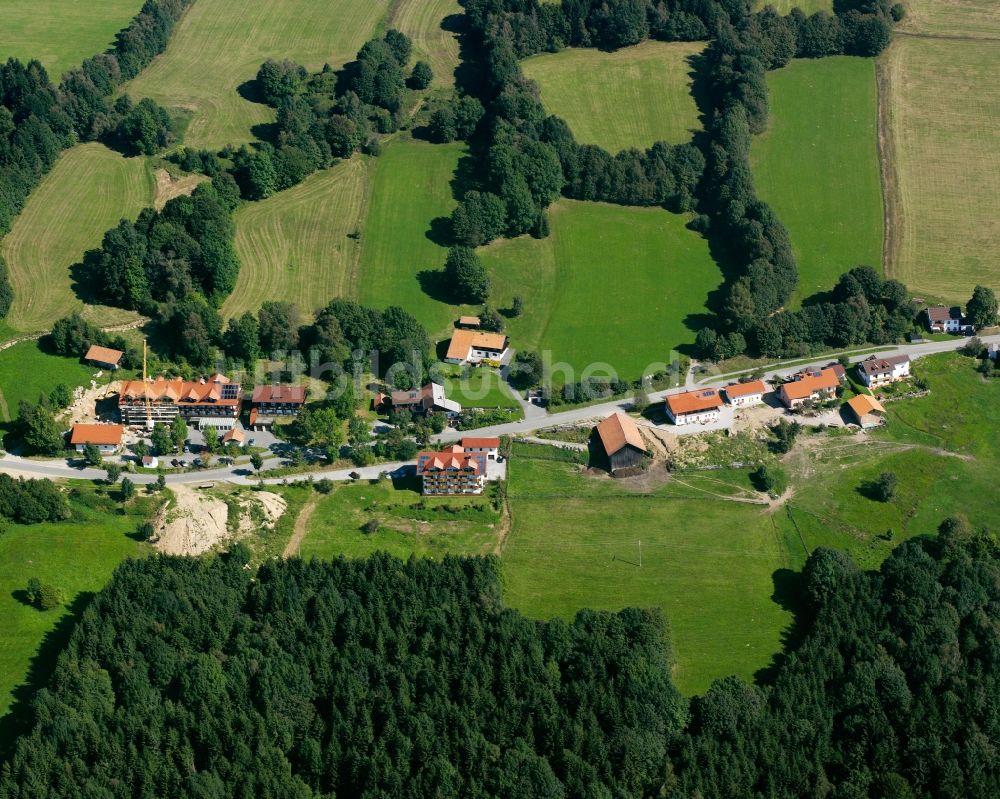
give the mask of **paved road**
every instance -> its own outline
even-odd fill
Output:
[[[571,425],[606,416],[616,411],[628,409],[632,401],[631,396],[611,401],[554,413],[539,413],[534,408],[531,416],[519,421],[478,429],[474,434],[484,436],[526,436],[538,430],[559,425]],[[105,479],[105,470],[72,466],[64,460],[47,460],[27,459],[7,454],[0,458],[0,471],[16,476],[54,478]],[[246,464],[165,476],[168,484],[196,484],[215,481],[224,481],[242,484],[256,484],[257,480]],[[357,472],[365,479],[373,479],[383,472],[392,472],[406,465],[402,463],[384,463],[368,467],[325,471],[264,480],[265,484],[278,484],[310,479],[349,480],[351,472]],[[880,351],[878,356],[905,354],[913,358],[956,350],[962,347],[967,339],[957,338],[948,340],[902,345]],[[788,376],[808,367],[825,365],[837,356],[828,355],[814,361],[790,366],[778,364],[765,368],[765,380]],[[700,380],[698,386],[720,387],[734,380],[736,375],[731,374],[724,377],[710,377]],[[470,433],[448,429],[437,439],[442,442],[454,441]],[[651,393],[650,400],[661,401],[667,395],[683,392],[687,387]],[[156,475],[128,475],[138,485],[155,482]],[[716,427],[693,425],[675,431],[679,433],[699,433]],[[1000,342],[1000,335],[980,337],[984,344]],[[851,356],[852,363],[867,358],[871,352]]]

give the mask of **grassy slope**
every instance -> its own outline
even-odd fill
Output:
[[[251,141],[251,127],[274,120],[273,108],[244,99],[238,92],[240,86],[254,78],[261,63],[268,58],[290,59],[318,70],[325,62],[338,67],[352,58],[362,43],[375,33],[389,6],[388,0],[330,0],[322,4],[310,0],[199,0],[184,17],[165,53],[125,88],[134,98],[151,97],[164,105],[194,110],[194,116],[184,138],[189,146],[214,148]]]
[[[701,51],[701,43],[668,43],[648,41],[642,44],[609,53],[591,49],[569,48],[558,53],[535,56],[522,62],[525,74],[540,84],[546,110],[565,119],[579,142],[600,145],[613,152],[630,147],[646,147],[659,140],[680,143],[690,140],[692,130],[699,127],[697,107],[690,93],[690,56]]]
[[[43,0],[27,3],[22,0],[0,0],[0,59],[6,61],[8,57],[15,57],[23,61],[35,58],[42,62],[55,81],[67,70],[78,65],[86,58],[103,51],[113,42],[115,33],[126,25],[142,6],[142,0],[104,0],[98,3],[84,3],[79,0]]]
[[[428,508],[443,505],[462,507],[487,505],[486,497],[444,499],[422,498],[417,490],[395,490],[390,482],[381,483],[341,484],[335,487],[333,492],[319,501],[300,549],[301,556],[328,558],[336,556],[364,557],[378,551],[386,551],[404,559],[412,555],[438,557],[448,554],[485,554],[493,550],[498,532],[494,514],[483,520],[439,520],[423,522],[405,518],[408,506],[423,501]],[[375,534],[365,534],[360,528],[371,519],[379,520],[381,527]]]
[[[820,11],[832,12],[833,8],[832,0],[756,0],[754,6],[757,11],[771,5],[781,14],[788,14],[793,8],[798,8],[808,15]]]
[[[703,692],[712,679],[734,673],[749,680],[755,671],[766,666],[780,646],[780,636],[790,617],[771,601],[774,571],[796,564],[793,556],[775,533],[770,517],[758,506],[700,498],[698,491],[679,491],[670,483],[650,495],[633,493],[626,484],[582,475],[576,466],[527,458],[528,448],[520,448],[510,463],[509,496],[514,526],[503,552],[506,601],[532,617],[570,616],[585,607],[613,610],[629,606],[660,607],[669,620],[672,644],[677,663],[674,680],[687,693]],[[642,567],[637,566],[641,541]]]
[[[952,302],[965,302],[978,282],[1000,291],[1000,266],[995,255],[1000,249],[1000,96],[1000,84],[995,80],[1000,64],[1000,39],[976,41],[899,37],[882,59],[886,79],[890,146],[897,186],[896,242],[891,263],[891,273],[919,293]],[[941,19],[945,30],[965,33],[964,27],[953,27]],[[963,18],[975,28],[979,17]],[[994,29],[1000,16],[993,7]]]
[[[636,378],[652,362],[669,361],[671,348],[693,341],[698,324],[688,316],[705,313],[706,296],[722,282],[720,272],[710,257],[705,240],[684,228],[685,218],[659,209],[643,209],[563,200],[550,209],[551,237],[540,241],[529,238],[498,242],[480,252],[494,280],[494,302],[499,308],[509,307],[514,294],[525,297],[525,313],[509,324],[514,346],[551,350],[555,360],[568,362],[578,371],[597,361],[610,363],[622,377]]]
[[[47,394],[60,382],[72,387],[89,384],[95,369],[82,364],[76,359],[59,357],[42,352],[35,341],[25,341],[0,352],[0,421],[9,421],[16,416],[18,404],[22,400],[36,402],[42,393]]]
[[[771,105],[770,128],[753,142],[752,155],[754,175],[760,196],[771,205],[790,233],[801,276],[797,299],[831,288],[842,273],[861,263],[881,268],[883,229],[883,215],[877,147],[876,92],[873,61],[859,58],[836,57],[817,60],[799,60],[780,70],[767,74]]]
[[[400,305],[424,324],[433,337],[446,335],[459,310],[426,294],[417,275],[424,272],[442,271],[447,251],[427,237],[434,219],[449,216],[456,203],[452,196],[451,181],[464,148],[463,144],[435,145],[410,139],[399,139],[389,144],[375,162],[373,183],[363,232],[357,299],[377,307]]]
[[[450,86],[454,84],[454,72],[460,63],[459,42],[453,30],[463,11],[457,0],[401,0],[394,6],[386,27],[400,30],[409,36],[413,43],[413,60],[424,60],[429,63],[434,74],[434,86]]]
[[[30,662],[45,638],[66,614],[66,609],[41,612],[24,604],[19,597],[30,577],[36,577],[63,590],[70,603],[84,592],[95,592],[102,588],[116,566],[126,558],[141,556],[148,548],[128,536],[145,516],[134,503],[128,515],[113,513],[113,503],[91,507],[81,502],[74,502],[74,517],[65,522],[24,526],[10,524],[0,539],[0,614],[3,618],[3,644],[0,648],[0,715],[10,707],[12,690],[22,683]],[[54,660],[41,665],[49,670],[54,664]],[[82,488],[86,494],[92,494],[92,488]]]
[[[104,233],[124,216],[135,217],[142,208],[153,204],[154,184],[145,160],[140,158],[125,158],[99,144],[83,144],[66,151],[30,197],[23,212],[17,218],[11,232],[3,241],[3,252],[10,269],[15,298],[7,321],[13,328],[27,332],[48,329],[55,320],[82,305],[71,288],[70,267],[81,259],[85,251],[98,245]],[[122,319],[122,311],[116,311],[113,318],[102,315],[105,325]]]
[[[224,316],[233,316],[248,311],[256,311],[264,300],[286,300],[294,302],[307,313],[322,306],[332,298],[352,294],[360,244],[349,235],[360,229],[368,192],[372,161],[358,156],[310,177],[300,185],[260,202],[244,204],[236,214],[236,248],[241,260],[241,272],[235,288],[223,307]]]

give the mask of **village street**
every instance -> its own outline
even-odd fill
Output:
[[[467,431],[459,431],[449,428],[435,439],[440,443],[449,443],[471,434],[478,436],[527,436],[545,428],[576,425],[603,418],[617,411],[627,410],[632,402],[632,397],[623,397],[614,400],[553,413],[531,406],[524,420]],[[64,459],[29,459],[5,453],[0,460],[0,472],[31,478],[66,479],[70,478],[99,480],[107,477],[104,469],[73,466]],[[248,464],[236,465],[165,475],[166,483],[193,485],[219,481],[248,485],[259,483]],[[397,462],[361,467],[293,474],[286,477],[264,478],[265,486],[310,479],[351,480],[353,473],[363,479],[374,479],[384,472],[391,473],[412,464]],[[959,350],[968,339],[955,339],[901,345],[877,351],[879,356],[907,355],[912,359],[933,354]],[[725,429],[733,425],[733,408],[724,407],[718,422],[680,426],[662,425],[675,435],[689,435]],[[738,379],[740,373],[721,376],[711,376],[701,381],[688,381],[688,386],[651,393],[650,400],[655,403],[672,394],[680,393],[695,386],[719,388]],[[810,362],[798,362],[793,365],[775,365],[773,369],[765,367],[764,381],[787,377],[806,368],[822,366],[837,358],[837,354],[830,354]],[[129,479],[138,484],[155,483],[156,474],[129,474]],[[264,469],[277,467],[282,460],[276,455],[265,457]],[[984,344],[1000,342],[1000,335],[979,337]],[[871,351],[850,356],[855,363],[868,357]],[[824,418],[815,421],[831,421]]]

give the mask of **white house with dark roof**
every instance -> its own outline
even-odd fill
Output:
[[[868,388],[876,388],[906,379],[911,376],[911,360],[908,355],[901,355],[883,358],[873,355],[857,364],[857,371],[860,379]]]

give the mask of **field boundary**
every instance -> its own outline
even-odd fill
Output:
[[[877,143],[880,178],[882,193],[884,223],[882,256],[883,272],[887,279],[894,277],[901,245],[901,203],[899,195],[899,177],[894,143],[891,133],[890,72],[883,55],[875,60],[877,135]]]

